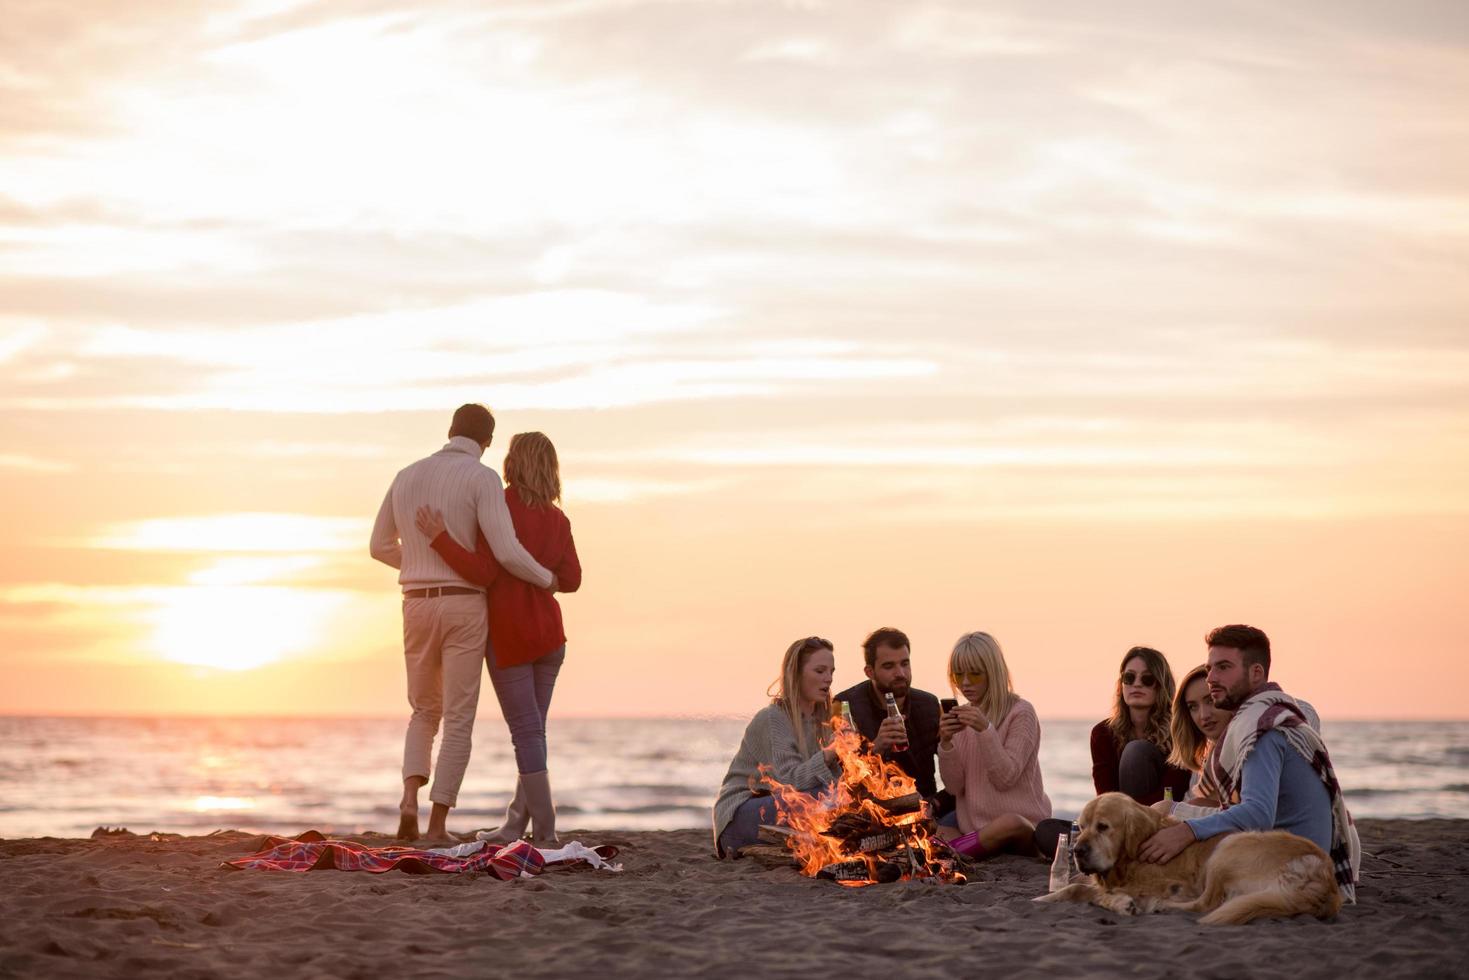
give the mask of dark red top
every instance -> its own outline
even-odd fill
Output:
[[[1115,737],[1108,722],[1104,720],[1091,730],[1090,745],[1093,764],[1092,773],[1096,794],[1120,791],[1119,763],[1120,753]],[[1169,764],[1165,767],[1162,787],[1172,787],[1174,801],[1181,802],[1187,798],[1191,775],[1189,771]],[[1149,799],[1138,799],[1139,804],[1150,805],[1161,800],[1163,796],[1161,787],[1156,795]]]
[[[475,553],[467,551],[445,531],[432,540],[432,546],[464,580],[487,587],[490,639],[496,666],[503,667],[529,663],[557,649],[566,642],[561,611],[553,593],[502,571],[482,533],[477,532]],[[566,515],[552,504],[536,509],[525,504],[513,486],[504,495],[518,540],[533,558],[557,576],[560,592],[577,592],[583,575]]]

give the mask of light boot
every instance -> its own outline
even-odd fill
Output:
[[[506,844],[520,839],[524,834],[531,815],[526,807],[524,788],[521,780],[518,776],[513,797],[507,806],[504,822],[495,830],[481,832],[476,835],[477,839],[493,843]]]
[[[550,848],[560,845],[555,830],[556,815],[547,771],[521,774],[521,784],[524,790],[526,806],[530,814],[532,829],[531,843],[538,848]]]

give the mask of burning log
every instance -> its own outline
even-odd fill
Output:
[[[790,828],[761,824],[758,829],[758,836],[761,843],[785,848],[788,840],[794,833]]]
[[[921,810],[923,801],[920,794],[915,792],[889,799],[874,799],[873,802],[890,814],[907,814]]]
[[[764,844],[752,844],[740,849],[738,853],[741,858],[753,859],[756,863],[765,868],[789,868],[797,866],[793,855],[784,845],[776,846]]]
[[[817,878],[851,884],[889,883],[900,880],[904,875],[904,868],[893,862],[879,861],[871,866],[865,861],[853,860],[835,863],[822,868],[816,874]]]

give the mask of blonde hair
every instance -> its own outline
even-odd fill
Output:
[[[1208,750],[1207,739],[1198,727],[1187,708],[1186,693],[1189,686],[1196,680],[1204,680],[1209,669],[1206,664],[1193,668],[1182,679],[1173,698],[1170,728],[1173,746],[1168,762],[1174,766],[1196,772],[1200,772]]]
[[[1121,674],[1130,660],[1141,657],[1146,668],[1155,678],[1157,695],[1149,711],[1144,730],[1145,739],[1158,747],[1166,757],[1173,752],[1173,741],[1170,729],[1175,691],[1174,679],[1166,659],[1159,650],[1135,645],[1124,655],[1118,669],[1118,677],[1114,693],[1114,705],[1108,722],[1119,756],[1127,744],[1135,738],[1130,711],[1124,700]]]
[[[1018,699],[1001,647],[995,638],[986,632],[976,631],[961,636],[955,645],[949,659],[948,670],[951,686],[958,690],[957,675],[963,673],[983,673],[987,679],[986,692],[978,706],[992,725],[998,726]]]
[[[796,641],[789,646],[783,658],[780,676],[766,691],[774,698],[772,703],[782,708],[790,720],[800,754],[805,757],[814,753],[815,749],[809,745],[806,723],[803,718],[799,696],[801,674],[811,655],[819,650],[835,653],[831,641],[813,636]],[[830,732],[831,699],[828,695],[824,711],[817,711],[820,733],[823,738]]]
[[[504,461],[505,478],[508,484],[515,488],[528,506],[540,508],[561,500],[561,485],[557,453],[549,438],[539,431],[513,434]]]

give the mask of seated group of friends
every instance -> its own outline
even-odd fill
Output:
[[[1096,793],[1120,792],[1178,818],[1143,845],[1142,858],[1165,863],[1194,841],[1237,830],[1286,830],[1315,842],[1340,865],[1356,863],[1356,842],[1313,707],[1270,682],[1271,655],[1268,635],[1249,625],[1228,625],[1207,633],[1207,661],[1190,669],[1177,684],[1165,655],[1150,647],[1132,647],[1121,657],[1110,714],[1091,730],[1092,775]],[[1000,644],[985,631],[960,636],[949,657],[947,676],[957,698],[945,706],[936,695],[913,688],[909,640],[903,631],[882,627],[863,641],[865,682],[839,693],[867,747],[910,775],[950,846],[976,858],[1003,851],[1049,857],[1072,821],[1054,816],[1038,759],[1042,732],[1034,706],[1018,694]],[[729,858],[758,840],[759,826],[780,823],[776,801],[762,785],[762,774],[815,796],[841,776],[840,761],[832,744],[834,645],[814,635],[789,645],[768,706],[751,719],[712,808],[715,852]],[[893,694],[902,718],[888,717],[886,695]],[[1338,880],[1355,879],[1343,869]]]

